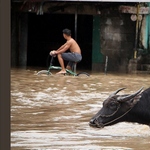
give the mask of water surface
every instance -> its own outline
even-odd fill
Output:
[[[118,150],[132,149],[139,150],[148,150],[150,147],[150,128],[145,125],[134,123],[128,123],[124,122],[101,129],[89,127],[88,123],[101,107],[103,102],[111,93],[120,88],[127,87],[127,89],[120,92],[120,94],[131,94],[144,86],[144,89],[148,88],[150,84],[150,79],[149,75],[138,75],[116,74],[110,74],[104,75],[104,73],[91,74],[91,77],[87,78],[83,78],[70,76],[37,76],[35,69],[26,70],[16,69],[11,69],[11,150],[32,149],[85,149]]]

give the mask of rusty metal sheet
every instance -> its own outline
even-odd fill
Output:
[[[136,14],[137,14],[137,7],[129,6],[125,6],[121,5],[123,6],[119,6],[119,11],[123,13]],[[139,10],[139,14],[149,14],[150,12],[149,13],[150,9],[149,7],[140,7]]]
[[[150,0],[12,0],[12,2],[24,2],[25,1],[36,2],[51,1],[61,1],[76,2],[137,2],[135,3],[140,2],[150,2]]]

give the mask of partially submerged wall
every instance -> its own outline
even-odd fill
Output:
[[[117,7],[113,8],[106,9],[101,11],[101,23],[100,27],[101,35],[100,40],[101,46],[101,50],[102,54],[109,57],[108,66],[108,70],[113,71],[117,71],[126,72],[127,70],[127,68],[128,60],[132,57],[133,53],[135,37],[135,22],[131,21],[130,16],[129,14],[123,14],[119,13],[119,11]]]
[[[134,53],[135,41],[135,28],[136,22],[131,21],[131,14],[126,14],[119,12],[119,6],[122,4],[114,3],[76,3],[58,3],[60,4],[54,2],[50,3],[46,2],[48,3],[44,3],[43,7],[34,7],[34,10],[29,10],[29,5],[24,6],[21,12],[20,9],[21,6],[16,5],[12,7],[12,12],[17,9],[18,14],[25,12],[30,12],[35,13],[38,15],[42,15],[43,13],[52,14],[65,14],[63,15],[71,14],[75,14],[77,10],[78,15],[82,14],[83,15],[100,16],[100,29],[96,28],[96,32],[100,32],[100,39],[95,36],[99,33],[94,34],[95,39],[94,39],[93,43],[88,43],[92,45],[94,49],[90,48],[96,58],[99,53],[101,56],[98,62],[93,56],[92,65],[95,70],[104,70],[104,65],[105,57],[107,56],[109,57],[108,66],[108,71],[116,71],[127,72],[127,68],[129,60],[133,57]],[[17,16],[13,15],[12,18],[12,58],[12,66],[16,66],[16,65],[21,63],[26,64],[26,56],[23,52],[26,52],[27,39],[28,35],[22,37],[23,41],[20,43],[17,41],[20,40],[19,34],[15,32],[19,29],[18,21],[15,22]],[[147,41],[145,39],[145,19],[144,16],[143,25],[141,30],[142,34],[140,36],[143,45],[147,45],[143,42]],[[84,26],[88,27],[90,25],[88,24],[85,25],[81,24],[78,17],[78,33],[82,33],[86,30]],[[24,58],[19,59],[21,54],[19,48],[20,44],[26,44],[22,46],[21,50],[22,50]],[[85,58],[91,57],[91,53],[86,53]],[[25,23],[22,31],[27,30],[27,25]],[[78,36],[78,41],[80,44],[80,36]],[[85,37],[88,38],[83,33],[85,42]],[[94,25],[93,27],[93,34],[94,32]],[[36,9],[38,8],[44,8],[42,9]],[[96,43],[94,48],[94,42]],[[93,21],[88,18],[88,20]],[[40,14],[40,10],[42,10]],[[101,52],[103,55],[102,57]],[[92,38],[92,36],[89,37]],[[20,27],[21,30],[21,25]],[[82,31],[81,27],[82,26]]]

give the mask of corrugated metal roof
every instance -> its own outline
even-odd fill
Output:
[[[150,2],[150,0],[26,0],[28,1],[36,2],[49,1],[61,1],[59,2],[63,1],[74,2]],[[12,2],[21,2],[26,1],[24,0],[12,0]]]
[[[150,2],[150,0],[54,0],[57,1],[71,1],[84,2]]]

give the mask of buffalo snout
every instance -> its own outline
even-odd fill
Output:
[[[96,119],[92,118],[89,123],[90,126],[92,127],[96,127],[95,120]]]
[[[97,128],[103,128],[105,126],[103,124],[98,122],[96,118],[92,118],[89,123],[89,126]]]

